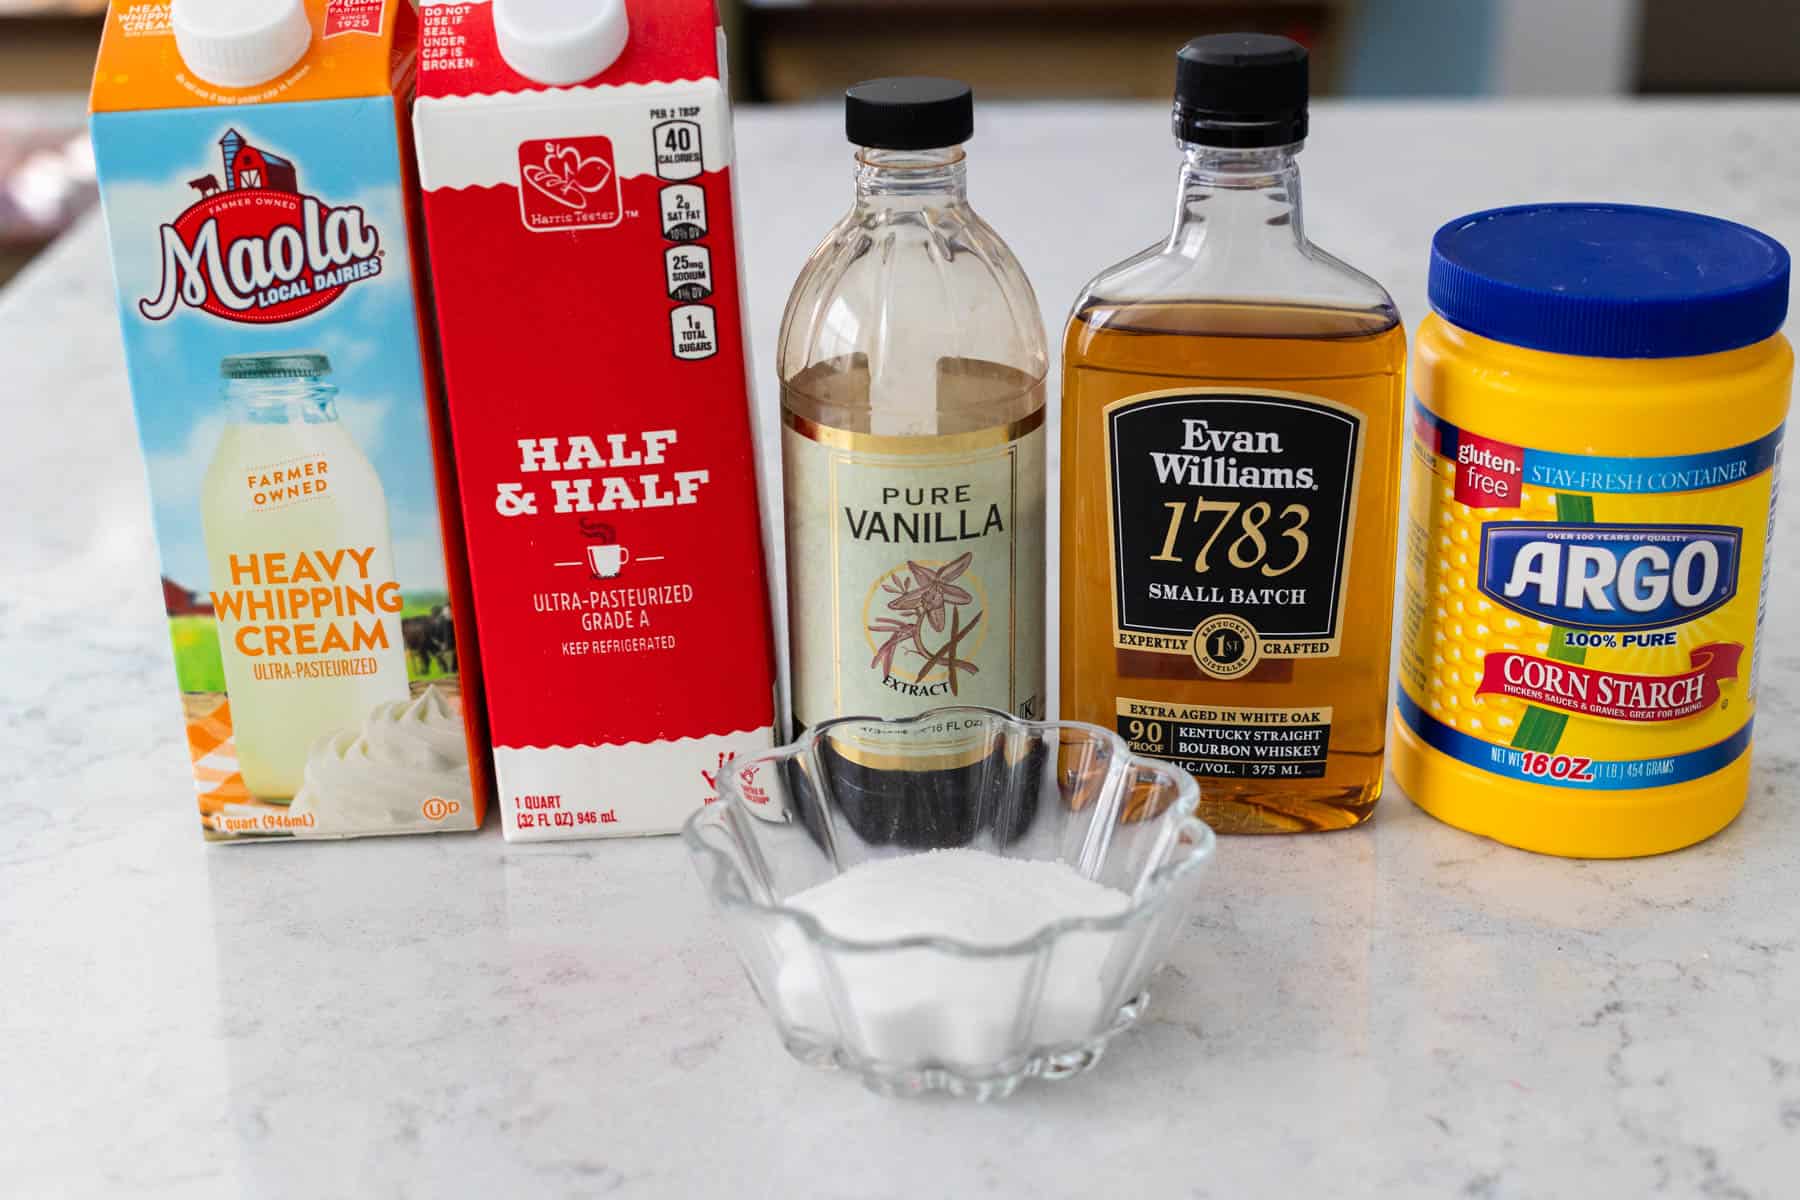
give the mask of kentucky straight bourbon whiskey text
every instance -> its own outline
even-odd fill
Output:
[[[1064,351],[1061,716],[1114,728],[1140,753],[1177,762],[1201,780],[1201,816],[1222,832],[1279,832],[1343,828],[1366,820],[1381,792],[1405,340],[1393,303],[1377,284],[1308,244],[1302,234],[1295,153],[1305,132],[1305,52],[1287,39],[1231,34],[1191,42],[1178,59],[1176,128],[1187,149],[1177,219],[1168,241],[1102,274],[1087,287],[1067,328]]]

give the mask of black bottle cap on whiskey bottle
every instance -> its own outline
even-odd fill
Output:
[[[1287,145],[1304,140],[1308,127],[1308,50],[1286,37],[1255,33],[1215,34],[1191,40],[1178,52],[1173,120],[1175,134],[1181,141],[1225,148],[1254,148]]]
[[[846,133],[849,141],[859,146],[893,150],[926,150],[956,146],[968,141],[973,133],[972,91],[966,83],[943,78],[918,76],[884,78],[860,82],[845,91]]]

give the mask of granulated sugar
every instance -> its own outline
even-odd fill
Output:
[[[1115,974],[1105,974],[1117,938],[1111,933],[1071,932],[1056,939],[1053,950],[968,958],[939,949],[819,955],[800,943],[796,932],[793,945],[786,945],[778,986],[785,1017],[798,1028],[823,1034],[841,1027],[855,1051],[881,1061],[991,1064],[1032,1044],[1074,1043],[1094,1036],[1110,1022],[1108,987]],[[857,941],[940,935],[972,946],[997,947],[1025,940],[1055,921],[1070,917],[1103,917],[1122,912],[1130,902],[1126,893],[1088,880],[1063,863],[1009,858],[959,848],[868,862],[786,900],[788,905],[812,914],[834,936]]]
[[[1125,893],[1088,880],[1062,862],[1007,858],[975,850],[951,849],[862,863],[827,882],[790,897],[786,904],[813,914],[832,935],[852,940],[880,940],[930,934],[982,946],[998,946],[1026,939],[1053,920],[1071,916],[1098,917],[1120,912],[1129,902]]]

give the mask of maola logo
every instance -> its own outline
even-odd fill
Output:
[[[163,320],[181,303],[230,320],[252,323],[283,323],[315,312],[334,301],[352,283],[380,274],[382,264],[379,234],[357,206],[331,207],[301,191],[294,162],[251,144],[233,128],[221,138],[222,177],[204,173],[187,183],[202,197],[161,230],[162,276],[157,296],[140,300],[138,310],[150,320]]]
[[[1497,522],[1483,525],[1479,589],[1498,604],[1557,626],[1590,630],[1652,629],[1691,621],[1724,605],[1736,594],[1741,530],[1726,526]]]

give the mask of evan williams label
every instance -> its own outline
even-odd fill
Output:
[[[973,434],[932,437],[875,437],[824,428],[788,412],[784,436],[794,647],[794,711],[804,724],[847,713],[905,717],[937,704],[977,704],[1028,714],[1042,713],[1043,439],[1041,410],[1023,422]]]
[[[1115,647],[1139,651],[1191,656],[1209,676],[1239,678],[1264,657],[1326,657],[1338,653],[1342,602],[1361,452],[1362,418],[1355,412],[1319,398],[1282,393],[1184,389],[1128,396],[1106,407],[1104,429],[1110,476]]]
[[[181,303],[229,320],[251,323],[279,323],[308,315],[330,304],[351,284],[380,274],[382,268],[380,234],[357,205],[333,207],[302,191],[295,162],[250,143],[234,128],[220,138],[221,168],[216,174],[206,170],[187,183],[201,198],[161,229],[162,275],[157,295],[139,300],[138,311],[149,320],[165,320]]]

